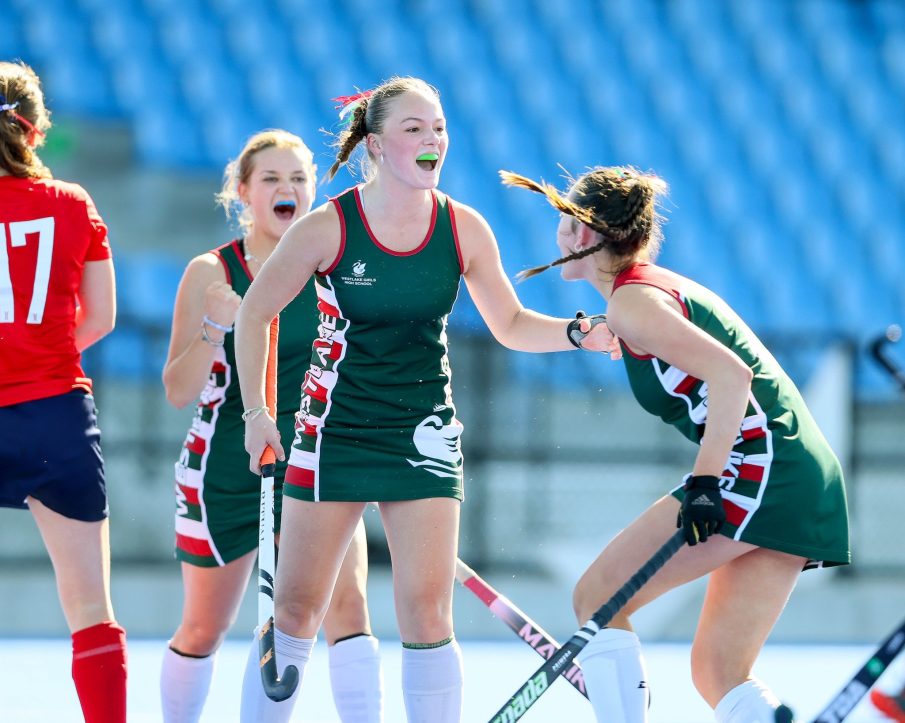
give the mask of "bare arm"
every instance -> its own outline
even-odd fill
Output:
[[[252,283],[241,305],[236,319],[235,334],[236,358],[243,404],[246,410],[265,406],[264,385],[270,323],[300,291],[318,269],[326,269],[333,261],[338,252],[340,239],[339,221],[332,205],[327,203],[294,223],[285,234]],[[250,470],[259,472],[259,458],[265,446],[270,443],[280,460],[284,458],[276,425],[267,414],[259,414],[246,423],[246,449],[251,457]]]
[[[570,320],[547,316],[525,308],[521,303],[503,269],[494,235],[484,219],[469,207],[455,204],[456,220],[463,257],[464,277],[471,296],[493,336],[503,345],[514,350],[533,352],[567,351],[574,350],[566,335],[566,328]]]
[[[203,339],[201,328],[203,318],[206,314],[211,320],[224,326],[232,326],[241,300],[226,281],[226,276],[222,266],[214,254],[205,254],[192,260],[187,267],[180,284],[175,303],[168,356],[163,372],[163,380],[168,401],[176,407],[181,408],[198,398],[207,383],[217,347]],[[215,342],[223,340],[225,333],[212,327],[206,327],[208,337]]]
[[[98,261],[89,261],[84,264],[83,272],[78,294],[79,305],[76,314],[75,339],[76,348],[81,352],[112,331],[115,325],[116,308],[114,268],[112,258]]]
[[[613,294],[608,309],[609,327],[636,353],[651,354],[707,383],[707,417],[706,428],[692,474],[721,476],[745,415],[753,374],[749,367],[733,352],[684,318],[673,299],[660,290],[644,285],[626,285]]]

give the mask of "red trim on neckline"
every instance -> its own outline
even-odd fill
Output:
[[[648,262],[642,262],[633,265],[619,273],[614,280],[613,292],[625,285],[636,284],[647,285],[658,289],[671,296],[680,304],[683,316],[688,320],[689,316],[688,307],[678,290],[665,285],[664,281],[657,277],[657,271],[662,268]],[[631,350],[625,342],[620,339],[620,344],[625,352],[634,358],[640,360],[649,360],[656,357],[651,354],[638,354]],[[624,278],[642,267],[646,267],[652,270],[653,277],[646,277],[642,274],[631,278]]]
[[[464,274],[464,264],[457,227],[455,216],[453,200],[447,195],[447,206],[449,213],[450,222],[460,269],[460,274]]]
[[[432,207],[430,224],[424,239],[418,246],[411,250],[407,251],[396,251],[385,246],[379,241],[370,226],[364,211],[361,199],[359,187],[357,185],[353,190],[355,200],[359,213],[361,219],[366,231],[373,243],[384,252],[394,256],[408,256],[416,254],[425,248],[432,235],[436,224],[438,202],[436,194],[431,190]]]
[[[333,204],[337,212],[340,226],[341,235],[339,247],[336,257],[327,269],[322,272],[315,271],[316,275],[327,276],[335,269],[343,255],[346,242],[346,225],[344,215],[339,201],[339,197],[335,197],[330,200]]]
[[[241,266],[244,270],[250,281],[254,281],[254,277],[249,267],[245,258],[245,241],[244,237],[240,240],[238,239],[233,242],[235,249],[237,255]]]

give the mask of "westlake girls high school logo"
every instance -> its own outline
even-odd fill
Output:
[[[373,286],[377,281],[376,277],[366,276],[366,263],[358,259],[352,266],[352,276],[344,275],[339,276],[344,284],[352,286]]]

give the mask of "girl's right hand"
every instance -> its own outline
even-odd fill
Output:
[[[233,289],[230,284],[223,281],[215,281],[209,285],[205,291],[204,306],[205,315],[212,321],[218,324],[229,327],[233,327],[242,298]]]
[[[281,437],[280,433],[275,422],[267,413],[262,412],[255,416],[248,419],[245,424],[245,448],[250,457],[249,468],[254,474],[260,474],[261,470],[260,460],[266,446],[271,446],[278,460],[285,461],[285,454],[280,441]]]

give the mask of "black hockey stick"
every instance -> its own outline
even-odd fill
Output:
[[[892,377],[899,385],[904,392],[905,390],[905,371],[892,358],[888,353],[888,345],[898,343],[902,336],[902,330],[899,325],[893,324],[888,327],[885,333],[873,341],[870,346],[870,350],[873,357]]]
[[[592,616],[559,650],[543,664],[491,719],[489,723],[513,723],[523,717],[528,710],[560,675],[564,673],[575,656],[582,650],[598,631],[608,623],[624,606],[627,602],[684,544],[684,530],[679,530],[602,606]]]
[[[876,682],[884,671],[905,647],[905,620],[881,644],[867,661],[815,719],[812,723],[839,723],[845,720],[861,699]]]
[[[268,444],[261,457],[261,482],[258,566],[259,570],[258,607],[258,630],[259,662],[263,688],[267,696],[276,703],[290,698],[299,684],[299,670],[293,665],[286,666],[282,679],[278,676],[274,639],[274,584],[275,562],[274,523],[274,498],[275,454]],[[265,388],[266,404],[271,415],[276,419],[277,353],[279,317],[275,317],[270,327]]]
[[[560,649],[559,643],[548,633],[506,597],[493,588],[471,568],[459,559],[457,559],[456,576],[458,581],[477,596],[491,611],[494,615],[505,623],[519,638],[525,642],[543,658],[548,659]],[[576,690],[587,698],[587,694],[581,669],[576,661],[562,675]]]

